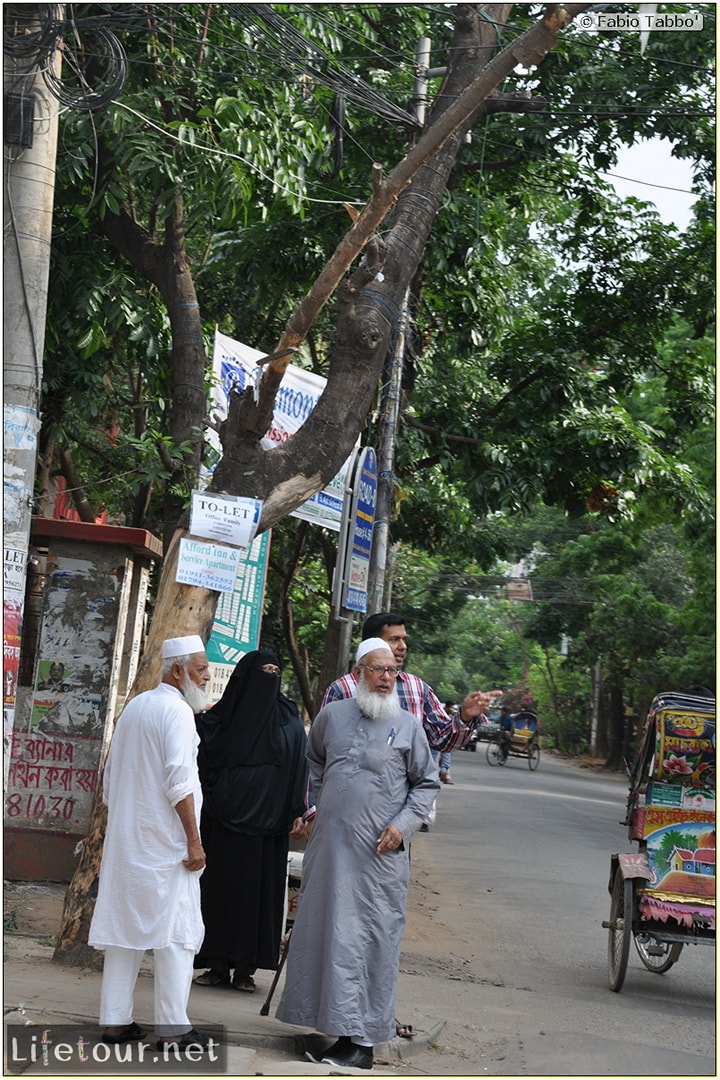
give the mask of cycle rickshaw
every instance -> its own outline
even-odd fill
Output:
[[[539,724],[537,716],[534,712],[524,710],[514,715],[512,733],[501,730],[487,746],[486,753],[486,759],[490,765],[504,765],[509,757],[525,758],[531,771],[536,770],[540,762]]]
[[[611,990],[620,992],[625,978],[632,940],[645,969],[660,974],[667,972],[678,959],[685,944],[715,944],[715,699],[668,692],[653,699],[643,728],[631,775],[625,822],[631,839],[640,845],[637,853],[612,855],[609,888],[611,899],[610,920],[601,924],[608,929],[608,977]]]

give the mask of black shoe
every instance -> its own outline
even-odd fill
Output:
[[[305,1057],[310,1061],[317,1064],[322,1063],[324,1058],[329,1054],[333,1054],[346,1052],[352,1045],[351,1040],[349,1036],[341,1036],[326,1051],[314,1050],[305,1050]]]
[[[102,1034],[100,1040],[104,1043],[111,1045],[120,1045],[134,1041],[139,1041],[146,1033],[136,1022],[132,1022],[115,1035]]]
[[[422,832],[429,832],[430,827],[427,823],[423,823],[420,827],[419,831]]]
[[[210,1040],[208,1036],[197,1031],[193,1027],[190,1030],[180,1035],[158,1039],[156,1045],[159,1050],[172,1049],[184,1050],[190,1047],[197,1048],[204,1052],[208,1052]]]
[[[373,1069],[373,1048],[352,1044],[339,1052],[326,1052],[322,1059],[322,1063],[348,1068],[355,1068],[369,1071]]]

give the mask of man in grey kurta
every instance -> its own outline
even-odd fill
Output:
[[[397,669],[391,650],[380,638],[361,642],[357,655],[358,697],[329,704],[317,714],[309,735],[307,755],[317,813],[303,861],[302,886],[288,956],[285,986],[276,1014],[280,1020],[341,1038],[319,1059],[333,1065],[372,1069],[372,1046],[395,1035],[394,1005],[409,878],[409,841],[427,815],[440,785],[426,736],[413,715],[400,707],[395,687]]]

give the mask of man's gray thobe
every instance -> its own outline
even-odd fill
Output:
[[[317,813],[303,861],[301,891],[288,956],[285,986],[276,1014],[280,1020],[332,1035],[356,1035],[373,1044],[391,1039],[395,1033],[395,991],[404,926],[409,874],[409,840],[427,816],[440,785],[425,733],[413,715],[400,708],[391,721],[374,721],[362,714],[355,698],[330,704],[320,711],[310,730],[307,754]],[[381,830],[392,823],[403,836],[402,848],[377,855],[376,850]]]

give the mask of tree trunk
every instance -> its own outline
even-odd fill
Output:
[[[610,751],[605,764],[607,768],[614,770],[622,770],[624,766],[625,736],[625,722],[623,689],[621,680],[612,674],[609,678],[610,716]]]
[[[79,863],[65,897],[58,943],[54,951],[53,960],[59,963],[75,966],[101,968],[104,954],[88,945],[89,929],[98,889],[98,881],[107,817],[107,810],[102,800],[102,784],[99,783],[94,799],[88,832],[83,842]]]
[[[36,483],[38,494],[36,509],[38,516],[50,518],[54,516],[55,502],[57,492],[55,478],[53,474],[53,460],[56,448],[55,440],[49,441],[41,428],[38,450],[38,465]]]
[[[290,591],[297,568],[307,543],[310,527],[308,521],[301,521],[293,538],[292,547],[288,550],[284,548],[282,554],[282,565],[278,565],[277,560],[271,560],[271,566],[279,581],[278,599],[280,620],[282,625],[284,638],[293,669],[300,691],[302,705],[307,714],[312,715],[313,704],[308,675],[308,667],[299,647],[295,632],[294,615]]]
[[[308,674],[307,666],[300,652],[295,632],[294,615],[292,604],[286,591],[282,592],[282,619],[284,636],[293,668],[300,690],[302,706],[307,714],[312,717],[313,703]]]
[[[346,652],[344,645],[348,634],[348,627],[344,618],[336,618],[332,613],[329,619],[325,637],[322,663],[319,674],[312,717],[314,717],[320,708],[325,689],[339,677],[347,673],[347,667],[343,662]]]
[[[66,449],[60,449],[59,454],[62,472],[73,501],[74,506],[81,520],[86,523],[95,523],[95,514],[88,500],[78,475],[71,452]]]
[[[447,76],[440,91],[428,127],[414,147],[382,183],[375,169],[373,195],[333,254],[311,290],[291,316],[276,351],[298,345],[357,254],[361,251],[391,207],[395,205],[384,260],[366,257],[366,265],[340,292],[337,342],[326,389],[311,416],[292,439],[268,452],[258,444],[270,423],[275,396],[290,357],[270,361],[260,384],[259,403],[247,392],[232,401],[222,433],[223,457],[215,472],[211,490],[264,499],[260,530],[274,525],[332,479],[348,455],[361,428],[384,362],[398,307],[420,259],[464,135],[482,114],[495,111],[485,100],[518,63],[535,64],[556,44],[555,32],[566,25],[574,13],[590,5],[550,5],[542,19],[490,60],[495,44],[494,26],[479,14],[473,5],[459,5]],[[513,5],[492,5],[493,15],[502,23]],[[382,268],[383,280],[378,280],[377,270]]]
[[[173,448],[185,443],[188,449],[182,459],[166,455],[183,490],[196,486],[203,449],[203,420],[206,415],[205,373],[208,362],[202,334],[202,324],[195,286],[185,247],[184,205],[180,193],[175,193],[175,216],[167,223],[161,244],[126,213],[107,212],[103,222],[103,231],[112,246],[157,287],[167,307],[172,337],[171,370],[172,374],[171,409],[169,415],[169,435]],[[165,548],[169,547],[182,511],[182,498],[170,490],[173,485],[167,483],[163,511]]]

